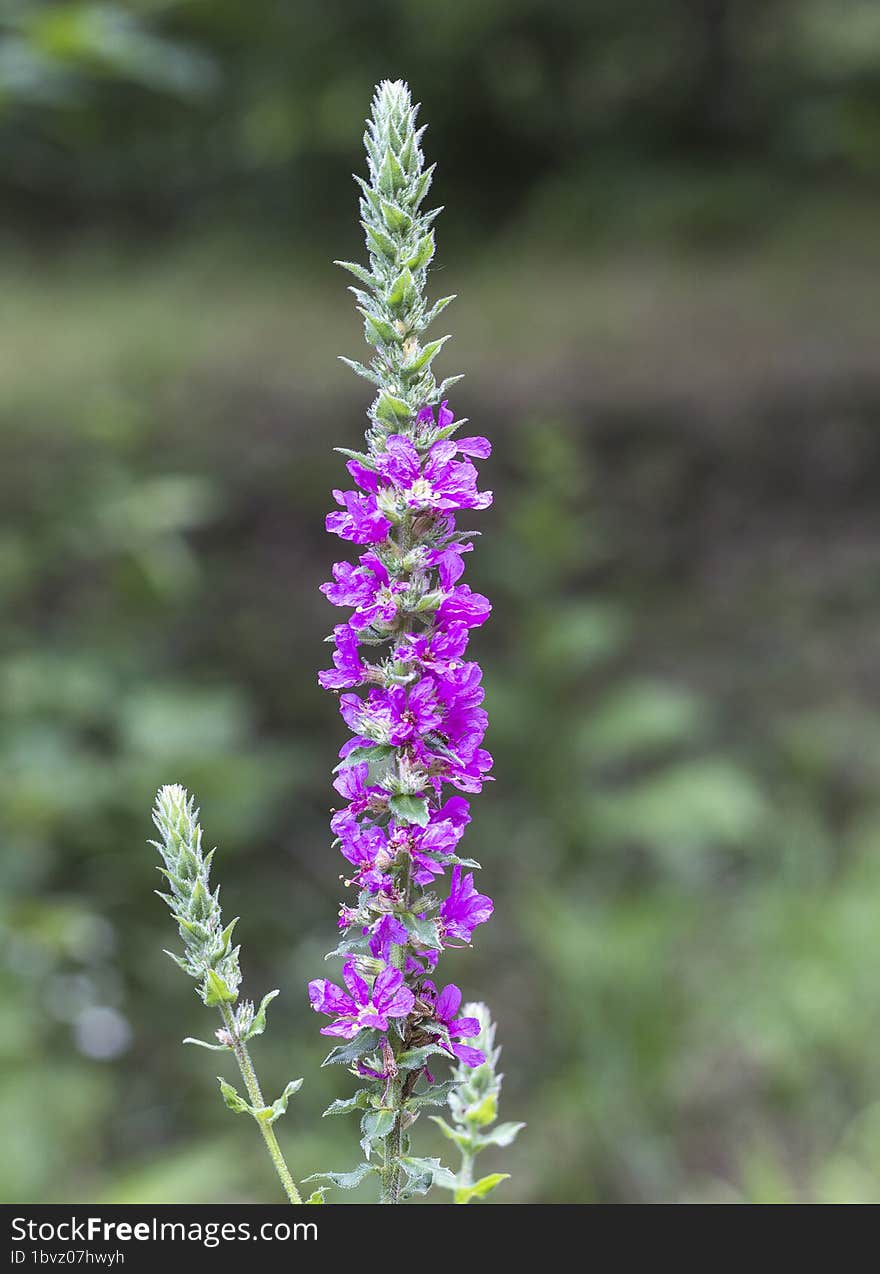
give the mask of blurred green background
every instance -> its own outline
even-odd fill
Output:
[[[178,1043],[211,1028],[187,981],[161,953],[174,935],[157,898],[148,812],[158,784],[178,780],[198,793],[230,916],[240,912],[247,993],[283,987],[257,1058],[269,1090],[302,1073],[308,1081],[278,1130],[296,1175],[356,1161],[356,1125],[317,1117],[347,1077],[317,1068],[325,1050],[304,992],[334,934],[339,866],[328,844],[329,772],[346,731],[315,679],[335,615],[317,591],[335,554],[322,520],[342,467],[333,445],[358,445],[367,392],[333,356],[363,356],[361,328],[332,257],[361,258],[352,170],[361,170],[360,127],[376,79],[405,76],[424,105],[443,216],[434,292],[458,292],[442,374],[467,371],[454,405],[496,443],[484,477],[496,492],[468,576],[497,606],[475,646],[485,665],[497,781],[475,805],[469,843],[498,911],[472,951],[449,954],[447,976],[493,1005],[505,1049],[504,1118],[528,1120],[528,1130],[483,1170],[510,1169],[506,1201],[880,1200],[880,718],[878,714],[880,327],[880,7],[871,0],[431,0],[324,0],[320,5],[228,0],[149,0],[123,5],[7,0],[0,15],[0,932],[0,1197],[8,1201],[274,1201],[278,1190],[255,1133],[222,1109],[211,1056]],[[421,1153],[442,1152],[432,1128],[419,1126]]]

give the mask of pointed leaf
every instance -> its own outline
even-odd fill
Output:
[[[398,822],[409,824],[415,824],[423,827],[427,825],[430,817],[427,802],[427,798],[410,795],[398,795],[392,797],[389,802],[389,808]]]
[[[396,427],[400,421],[407,420],[412,414],[409,405],[404,401],[384,391],[378,398],[375,405],[375,416],[381,421],[392,426]]]
[[[206,1005],[213,1006],[223,1003],[233,1003],[238,997],[238,992],[228,986],[224,979],[213,969],[209,969],[206,974],[205,981],[205,991],[204,1000]]]
[[[370,1091],[365,1088],[360,1090],[352,1097],[345,1099],[336,1099],[323,1113],[323,1117],[350,1113],[367,1108],[370,1103]]]
[[[473,1198],[483,1197],[492,1191],[498,1184],[509,1178],[510,1174],[502,1173],[489,1174],[470,1187],[460,1187],[455,1190],[454,1200],[455,1204],[466,1204]]]
[[[403,371],[411,376],[429,365],[446,342],[450,339],[449,335],[430,342],[424,346],[418,354],[409,362],[404,365]]]
[[[337,1186],[344,1189],[353,1189],[358,1185],[370,1174],[377,1171],[376,1165],[364,1162],[352,1171],[347,1173],[326,1172],[313,1174],[303,1180],[307,1182],[323,1179],[327,1179]]]
[[[363,283],[368,286],[375,288],[377,284],[377,281],[369,270],[356,263],[338,260],[333,263],[349,272]]]
[[[228,1108],[236,1113],[252,1113],[252,1109],[248,1103],[241,1097],[235,1088],[221,1077],[217,1076],[222,1096],[225,1103]]]
[[[392,232],[405,232],[409,230],[412,224],[412,217],[396,204],[384,199],[380,199],[380,205],[383,219],[387,228]]]
[[[453,1128],[440,1116],[429,1116],[427,1117],[440,1128],[444,1136],[461,1148],[469,1143],[470,1139],[467,1134],[459,1131]]]
[[[449,1059],[449,1054],[436,1043],[432,1043],[416,1048],[407,1050],[398,1055],[396,1063],[399,1071],[410,1071],[422,1068],[432,1054],[443,1053]]]
[[[191,1044],[215,1051],[231,1051],[231,1046],[219,1043],[211,1043],[192,1037],[186,1037],[182,1042],[185,1044]]]
[[[254,1017],[251,1025],[246,1034],[242,1037],[245,1042],[264,1033],[266,1026],[266,1011],[269,1003],[280,994],[279,990],[275,989],[264,996]]]
[[[408,1097],[405,1104],[407,1109],[420,1110],[429,1106],[444,1106],[449,1096],[458,1086],[458,1080],[449,1080],[432,1086],[423,1092],[414,1094]]]
[[[424,1158],[409,1156],[401,1157],[400,1162],[408,1176],[419,1176],[423,1174],[430,1174],[434,1184],[449,1189],[456,1189],[457,1179],[450,1169],[445,1167],[438,1158]]]
[[[483,1146],[490,1145],[495,1145],[503,1147],[510,1146],[518,1134],[526,1125],[522,1122],[505,1122],[490,1131],[480,1134],[480,1139]]]
[[[265,1108],[259,1112],[259,1119],[271,1125],[286,1112],[289,1098],[300,1089],[303,1083],[303,1079],[299,1078],[288,1083],[280,1096],[273,1103],[271,1107]]]
[[[379,1041],[379,1033],[374,1030],[362,1030],[359,1034],[349,1041],[334,1048],[322,1062],[322,1066],[334,1064],[346,1064],[354,1061],[375,1049]]]
[[[402,913],[400,918],[410,935],[420,943],[432,950],[438,950],[440,945],[439,929],[436,919],[422,918],[411,913]]]

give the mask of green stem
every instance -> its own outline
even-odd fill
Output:
[[[390,1084],[388,1102],[390,1107],[396,1111],[394,1126],[384,1139],[383,1152],[382,1186],[380,1204],[400,1204],[403,1181],[400,1160],[403,1149],[404,1079],[396,1075]],[[408,514],[401,525],[398,532],[399,552],[407,552],[412,546],[412,515]],[[405,974],[410,943],[406,942],[391,949],[391,962]],[[408,860],[402,882],[405,911],[409,909],[411,898],[411,860]],[[389,1034],[389,1042],[396,1053],[402,1050],[403,1045]],[[411,631],[413,622],[411,617],[405,619],[401,625],[401,632]],[[415,577],[411,571],[410,580]]]
[[[225,1027],[232,1042],[232,1047],[252,1106],[256,1109],[263,1109],[265,1104],[255,1070],[245,1042],[238,1036],[232,1011],[228,1004],[222,1003],[220,1009]],[[291,1204],[302,1204],[302,1199],[285,1160],[272,1126],[263,1120],[256,1118],[274,1166],[288,1199]]]
[[[393,1081],[389,1098],[391,1106],[397,1110],[394,1127],[384,1140],[383,1155],[382,1189],[380,1204],[400,1204],[402,1186],[400,1160],[402,1152],[402,1096],[403,1082],[398,1078]]]
[[[459,1184],[463,1187],[469,1187],[473,1185],[473,1177],[474,1155],[473,1153],[462,1150],[462,1161],[459,1176]]]

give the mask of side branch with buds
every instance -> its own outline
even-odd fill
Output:
[[[184,955],[166,952],[175,963],[197,981],[196,991],[206,1006],[218,1008],[223,1024],[215,1033],[217,1044],[191,1038],[183,1041],[219,1052],[233,1052],[238,1063],[248,1100],[223,1078],[218,1076],[223,1101],[233,1112],[250,1114],[257,1124],[290,1204],[303,1202],[280,1148],[272,1124],[286,1112],[289,1099],[302,1086],[302,1078],[289,1082],[279,1098],[266,1105],[248,1049],[248,1042],[265,1032],[267,1006],[280,992],[268,992],[257,1010],[250,1000],[238,1000],[241,977],[238,946],[232,946],[232,934],[238,918],[223,926],[218,887],[212,891],[209,875],[215,851],[202,853],[202,831],[193,799],[181,786],[169,785],[158,791],[153,818],[162,840],[152,842],[164,861],[159,869],[167,881],[167,892],[157,891],[168,904],[184,944]]]

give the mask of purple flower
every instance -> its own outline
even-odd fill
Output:
[[[438,629],[426,635],[405,634],[400,644],[395,651],[395,657],[405,662],[417,662],[428,671],[438,670],[443,671],[460,660],[468,644],[469,632],[467,624],[459,621],[452,621],[445,629]]]
[[[408,934],[406,928],[402,923],[390,914],[385,914],[372,931],[369,942],[369,950],[374,957],[382,960],[387,963],[390,959],[391,946],[406,944]]]
[[[466,585],[460,585],[453,589],[440,605],[437,612],[438,623],[444,626],[457,621],[465,624],[468,628],[480,626],[486,621],[491,610],[491,604],[485,596],[475,593]]]
[[[479,1020],[471,1017],[456,1017],[462,998],[462,993],[456,985],[450,983],[437,995],[433,982],[424,982],[422,988],[421,997],[429,1001],[433,1000],[433,1017],[449,1036],[449,1041],[443,1043],[450,1053],[472,1067],[482,1065],[486,1059],[482,1051],[471,1046],[459,1043],[458,1040],[479,1035],[481,1028]],[[425,1029],[430,1031],[430,1025],[426,1024]]]
[[[374,825],[362,824],[348,810],[335,815],[330,824],[340,839],[340,852],[356,869],[355,876],[360,886],[372,893],[384,892],[389,893],[393,890],[393,878],[386,872],[393,859],[393,851],[389,852],[388,840],[382,829]]]
[[[353,614],[348,622],[353,629],[389,627],[396,620],[399,610],[399,599],[408,589],[407,583],[400,581],[392,582],[384,565],[374,553],[361,555],[359,568],[347,562],[335,563],[333,569],[334,581],[321,586],[321,590],[334,605],[353,607]]]
[[[442,719],[435,685],[430,677],[425,677],[408,691],[396,686],[387,692],[390,724],[389,741],[396,746],[414,737],[426,734],[437,727]]]
[[[489,897],[479,894],[474,885],[473,873],[462,875],[462,868],[457,864],[452,871],[450,894],[441,906],[440,913],[444,945],[452,945],[446,940],[452,938],[469,945],[474,929],[489,919],[495,906]]]
[[[425,406],[418,413],[416,418],[418,423],[423,425],[436,426],[442,429],[453,423],[454,415],[452,411],[448,409],[448,400],[444,400],[439,406],[438,419],[435,423],[433,406]]]
[[[356,633],[347,625],[339,625],[334,628],[334,636],[336,644],[336,650],[333,656],[334,669],[318,672],[318,681],[323,688],[334,689],[348,688],[361,684],[367,671],[358,654],[359,644]]]
[[[341,509],[327,517],[327,529],[357,544],[385,546],[363,552],[356,563],[338,562],[322,591],[332,604],[349,609],[348,621],[334,627],[333,668],[318,674],[321,685],[340,692],[339,710],[352,735],[339,751],[343,763],[333,785],[348,803],[332,815],[331,825],[360,895],[357,906],[341,908],[340,927],[362,933],[372,957],[386,965],[370,987],[350,958],[343,969],[344,988],[322,979],[309,984],[312,1007],[334,1019],[322,1032],[351,1039],[364,1026],[386,1031],[390,1019],[406,1017],[414,1005],[413,986],[425,998],[433,1016],[421,1024],[451,1055],[474,1067],[484,1062],[483,1054],[465,1042],[480,1032],[477,1019],[459,1018],[461,991],[451,983],[439,992],[429,978],[444,947],[470,945],[475,928],[489,919],[494,907],[456,860],[459,843],[471,816],[467,799],[446,791],[479,792],[493,762],[483,743],[487,726],[481,668],[466,656],[471,630],[483,624],[492,610],[488,599],[460,582],[472,544],[456,529],[456,510],[487,508],[492,494],[480,491],[473,459],[487,458],[492,448],[484,437],[436,438],[436,432],[453,426],[454,417],[445,400],[438,410],[422,408],[410,433],[392,434],[371,447],[369,461],[350,460],[347,467],[359,490],[333,493]],[[448,898],[417,911],[421,919],[438,919],[438,950],[413,940],[401,914],[415,901],[409,889],[424,890],[451,868]],[[428,820],[424,826],[416,805],[393,801],[400,790],[427,796]],[[381,1070],[362,1062],[364,1076],[389,1082],[389,1062]],[[364,645],[386,647],[369,664],[361,658]],[[343,764],[353,754],[375,756],[375,761]],[[408,528],[406,538],[397,531],[395,507]],[[402,972],[391,965],[392,951],[402,951]]]
[[[356,972],[353,961],[347,961],[342,972],[347,992],[325,978],[309,982],[309,998],[314,1011],[336,1018],[330,1025],[321,1029],[321,1034],[351,1039],[363,1028],[373,1028],[383,1031],[388,1029],[389,1019],[406,1017],[413,1007],[414,997],[411,991],[403,985],[403,974],[397,969],[387,965],[376,978],[372,987]]]
[[[455,459],[459,449],[456,443],[450,440],[441,440],[434,443],[423,460],[411,439],[395,433],[386,439],[386,450],[376,457],[377,473],[394,487],[403,503],[413,509],[441,511],[469,508],[483,509],[492,503],[492,492],[478,492],[477,487],[478,472],[469,460],[461,461]],[[362,472],[352,475],[372,493],[376,488],[376,472]]]
[[[473,544],[456,542],[428,553],[428,561],[430,565],[437,567],[441,586],[444,591],[451,590],[464,571],[465,567],[461,558],[463,553],[473,551]]]
[[[327,531],[358,544],[378,543],[386,539],[392,523],[379,512],[375,496],[361,494],[351,491],[345,492],[334,490],[333,495],[337,503],[344,507],[345,512],[332,512],[326,516],[326,527]]]

